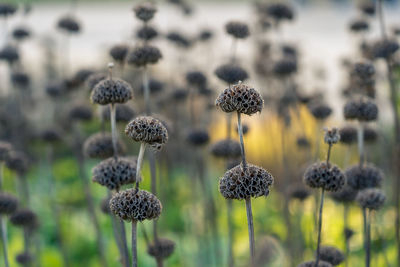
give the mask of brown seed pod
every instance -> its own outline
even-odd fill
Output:
[[[354,189],[347,184],[345,184],[345,186],[340,190],[331,194],[331,196],[335,201],[345,203],[350,203],[354,201],[357,195],[358,192],[359,191]]]
[[[333,265],[334,266],[341,264],[344,261],[345,257],[344,253],[342,251],[335,247],[331,246],[321,246],[320,251],[320,259]]]
[[[210,137],[207,130],[203,129],[190,129],[186,137],[187,142],[192,145],[195,146],[201,146],[206,145],[209,141]]]
[[[138,190],[133,188],[131,189],[125,190],[118,193],[113,196],[110,201],[110,208],[113,213],[118,217],[126,221],[140,221],[156,219],[160,216],[162,209],[162,205],[160,201],[152,194],[144,190]]]
[[[309,166],[304,175],[303,179],[306,184],[312,188],[322,188],[326,190],[326,191],[330,191],[335,192],[339,190],[344,186],[345,182],[345,177],[341,170],[336,165],[332,164],[328,164],[325,162],[319,162],[313,164]]]
[[[327,105],[323,103],[319,103],[311,103],[309,106],[310,111],[314,118],[318,120],[324,120],[328,118],[331,114],[332,113],[332,109]]]
[[[212,154],[216,157],[225,158],[237,158],[241,156],[241,150],[239,142],[236,141],[231,139],[225,139],[218,141],[212,145],[211,149],[210,149]]]
[[[344,115],[345,119],[349,120],[354,119],[361,121],[372,121],[377,119],[378,115],[378,108],[372,99],[371,99],[364,97],[360,97],[358,98],[354,98],[350,100],[345,104],[344,109]]]
[[[126,82],[120,79],[105,79],[98,82],[92,91],[91,96],[91,101],[96,104],[105,105],[119,103],[124,103],[131,99],[133,90],[130,85]]]
[[[103,159],[111,157],[115,154],[114,153],[111,134],[107,133],[97,133],[92,135],[85,141],[83,149],[85,155],[90,158],[98,158]],[[125,152],[125,147],[123,143],[118,139],[117,146],[117,150],[119,155],[123,155]]]
[[[240,81],[244,81],[249,77],[247,72],[242,68],[238,66],[231,64],[226,64],[218,67],[214,72],[217,77],[222,80],[229,84],[234,84],[239,82]]]
[[[120,44],[112,46],[109,52],[110,56],[116,61],[121,63],[124,62],[125,59],[128,53],[128,46],[123,44]]]
[[[175,242],[171,240],[164,238],[160,238],[155,241],[149,244],[147,248],[147,250],[148,254],[156,258],[161,259],[165,259],[169,257],[174,252],[175,248]]]
[[[359,192],[356,199],[360,206],[367,209],[376,210],[380,209],[383,205],[386,199],[386,197],[382,190],[381,190],[374,188],[368,188],[370,189],[365,189]]]
[[[132,51],[128,54],[128,58],[127,59],[128,63],[133,65],[137,67],[141,67],[145,66],[149,64],[156,64],[162,57],[161,51],[156,47],[154,46],[149,45],[145,45],[143,46],[137,47]]]
[[[355,190],[362,190],[368,188],[380,187],[382,183],[383,179],[383,174],[381,170],[376,167],[372,164],[368,164],[361,167],[357,164],[350,167],[345,170],[345,175],[347,180],[347,184]]]
[[[97,84],[101,81],[107,79],[107,74],[103,73],[99,72],[101,73],[94,73],[87,77],[87,79],[85,81],[86,85],[89,89],[91,92]]]
[[[350,126],[347,126],[340,128],[339,132],[340,136],[340,142],[345,144],[348,145],[355,143],[357,140],[357,129],[354,127]]]

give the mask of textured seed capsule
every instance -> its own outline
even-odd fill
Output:
[[[360,206],[367,209],[376,210],[380,209],[383,205],[386,199],[386,197],[384,193],[380,190],[375,188],[368,188],[370,189],[365,189],[359,192],[356,199]]]
[[[59,19],[57,26],[58,28],[69,33],[79,33],[81,29],[81,27],[78,21],[73,17],[68,15]]]
[[[291,199],[297,199],[301,201],[304,201],[310,194],[310,190],[305,187],[304,185],[300,184],[293,184],[288,187],[287,194]]]
[[[339,132],[340,136],[340,142],[349,145],[355,143],[357,140],[357,129],[354,127],[350,126],[346,126],[341,128],[340,128]]]
[[[13,213],[13,214],[10,218],[10,222],[14,225],[20,227],[25,227],[29,228],[36,227],[38,223],[37,219],[37,215],[32,211],[27,209],[22,209]]]
[[[109,52],[110,56],[116,61],[119,62],[123,62],[125,59],[128,53],[128,48],[126,45],[122,44],[117,44],[119,45],[115,45],[112,47],[111,48]]]
[[[129,64],[135,65],[137,67],[141,67],[145,66],[149,64],[154,64],[158,62],[162,57],[161,51],[156,47],[154,46],[148,45],[144,45],[146,46],[142,46],[134,48],[134,50],[129,53],[128,56],[127,60]]]
[[[147,25],[146,25],[144,26],[143,26],[137,30],[136,35],[139,39],[146,41],[149,41],[157,37],[158,35],[158,33],[156,29],[151,26]]]
[[[137,5],[134,9],[135,16],[140,20],[146,22],[152,19],[157,11],[156,7],[151,3],[147,2],[145,3],[144,3]]]
[[[272,3],[274,4],[270,4],[267,9],[267,14],[274,19],[274,20],[278,22],[284,20],[292,20],[294,17],[294,13],[292,9],[289,5],[282,3]]]
[[[363,97],[359,97],[361,98],[355,98],[350,100],[345,104],[344,109],[344,117],[349,120],[354,119],[356,119],[360,121],[372,121],[377,119],[378,113],[378,109],[375,103],[370,99]]]
[[[87,77],[87,78],[85,82],[87,87],[88,87],[91,92],[97,84],[101,81],[107,79],[107,75],[104,73],[94,73]]]
[[[175,242],[171,240],[164,238],[158,238],[157,241],[150,243],[147,248],[147,253],[156,258],[163,259],[165,259],[169,257],[174,252],[175,248]]]
[[[315,119],[320,120],[324,120],[328,118],[331,114],[332,113],[332,109],[327,105],[323,103],[311,103],[309,107],[311,113],[314,117]]]
[[[320,259],[333,265],[334,266],[341,264],[344,261],[345,257],[344,253],[335,247],[331,246],[322,246],[320,249]]]
[[[105,79],[98,82],[92,91],[91,96],[91,101],[96,104],[105,105],[119,103],[124,103],[131,99],[133,90],[130,85],[126,82],[120,79]]]
[[[333,192],[331,195],[332,198],[336,201],[344,203],[349,203],[354,201],[357,195],[358,191],[354,189],[347,184],[342,188],[342,189],[336,192]]]
[[[226,33],[233,36],[235,38],[240,39],[244,39],[248,37],[250,33],[248,25],[242,22],[238,21],[232,21],[228,23],[225,26]]]
[[[19,60],[20,57],[19,54],[17,47],[10,45],[5,45],[0,51],[0,60],[3,60],[10,64],[11,64]]]
[[[374,165],[370,164],[361,167],[357,164],[346,169],[345,174],[347,181],[348,185],[352,187],[353,189],[358,190],[362,190],[367,188],[380,187],[383,180],[383,175],[382,171],[375,167]]]
[[[111,157],[115,154],[114,153],[111,134],[107,133],[97,133],[92,135],[85,141],[83,149],[85,155],[90,158],[99,158],[103,159]],[[117,145],[117,150],[119,155],[123,155],[125,151],[125,147],[122,142],[118,140]]]
[[[340,138],[339,130],[337,128],[333,128],[331,129],[323,129],[325,130],[324,141],[327,144],[331,145],[335,144],[339,142]]]
[[[305,173],[303,178],[305,183],[312,188],[322,188],[326,190],[326,191],[330,191],[335,192],[339,190],[344,186],[345,182],[345,177],[340,169],[336,165],[332,164],[326,164],[326,162],[319,162],[313,164],[309,166]]]
[[[73,103],[69,110],[68,115],[69,119],[73,121],[89,121],[92,119],[93,115],[93,113],[91,107],[85,103]]]

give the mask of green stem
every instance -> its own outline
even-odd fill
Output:
[[[321,196],[319,212],[318,228],[318,232],[317,247],[316,256],[315,267],[319,267],[320,253],[321,233],[322,225],[323,206],[324,202],[324,195],[325,191],[323,187],[321,190]]]
[[[138,266],[137,263],[137,223],[136,221],[132,221],[132,267],[136,267]]]
[[[238,130],[238,132],[240,140],[241,152],[242,160],[243,170],[246,171],[247,167],[245,151],[243,137],[243,131],[241,119],[241,113],[239,112],[237,112]]]
[[[139,190],[139,186],[141,175],[141,171],[143,159],[146,147],[146,143],[142,142],[140,148],[137,161],[136,172],[136,189]]]
[[[8,250],[7,235],[7,231],[6,218],[2,218],[4,217],[0,215],[0,220],[1,226],[0,231],[1,229],[1,238],[3,247],[3,251],[5,267],[9,267],[8,254]]]
[[[234,265],[233,247],[234,239],[234,235],[233,216],[233,200],[231,199],[227,199],[227,210],[228,230],[228,267],[233,267]]]
[[[248,197],[245,199],[246,205],[246,210],[248,226],[249,241],[250,249],[250,254],[251,258],[250,263],[252,267],[256,266],[255,265],[255,246],[254,229],[252,212],[251,199],[252,198]]]
[[[114,153],[114,157],[117,157],[118,155],[117,145],[118,137],[116,125],[116,108],[114,103],[113,103],[111,104],[110,105],[110,115],[111,125],[112,137],[112,141]]]

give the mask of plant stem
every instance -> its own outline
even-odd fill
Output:
[[[329,144],[328,147],[327,156],[326,163],[329,168],[329,163],[331,152],[332,144]]]
[[[233,200],[231,199],[227,199],[227,210],[228,230],[228,267],[233,267],[234,265],[233,246],[234,239],[233,214]]]
[[[363,232],[364,244],[364,248],[366,253],[365,254],[365,259],[366,267],[367,267],[368,261],[367,245],[368,241],[367,242],[368,237],[367,222],[367,212],[366,208],[364,208],[362,209],[363,219]]]
[[[348,229],[348,215],[349,207],[347,203],[345,203],[343,207],[343,215],[344,229],[343,233],[345,236],[345,266],[347,267],[349,263],[349,238],[347,238],[345,230]]]
[[[146,147],[146,143],[142,142],[140,148],[137,161],[136,172],[136,189],[139,190],[139,184],[141,177],[141,171],[144,154]]]
[[[118,250],[120,253],[120,259],[122,263],[123,266],[127,267],[128,265],[128,263],[124,261],[126,260],[123,247],[121,242],[120,229],[118,229],[117,220],[116,216],[114,214],[110,213],[111,222],[114,236]],[[110,199],[112,195],[112,194],[110,190],[108,190],[108,195]]]
[[[2,191],[3,187],[3,177],[4,167],[4,163],[2,162],[0,162],[0,192]]]
[[[251,199],[252,198],[248,197],[245,199],[246,205],[246,209],[248,226],[249,242],[250,246],[251,262],[250,260],[251,266],[255,266],[255,248],[254,231],[253,218],[252,214]]]
[[[367,240],[366,247],[366,267],[370,267],[370,250],[371,232],[370,227],[371,221],[370,223],[371,218],[371,214],[369,210],[367,210],[366,213],[366,242]]]
[[[132,221],[132,267],[136,267],[138,266],[137,263],[137,223],[136,221]]]
[[[238,123],[237,121],[238,128],[238,132],[240,140],[241,152],[242,160],[243,170],[246,171],[247,167],[245,152],[243,137],[243,130],[241,120],[241,113],[239,112],[237,112],[237,117]]]
[[[119,228],[120,232],[122,249],[124,258],[125,266],[128,267],[129,265],[130,260],[129,255],[127,241],[126,236],[126,232],[124,222],[122,219],[118,219],[120,226],[119,224]],[[117,188],[116,191],[119,192],[119,188]]]
[[[113,103],[111,104],[110,105],[110,115],[111,125],[112,137],[112,141],[114,153],[114,157],[116,157],[118,156],[117,143],[118,138],[116,126],[116,108],[114,103]]]
[[[359,166],[362,167],[364,162],[365,155],[364,150],[364,125],[360,122],[357,129],[358,150],[359,154]]]
[[[1,227],[0,229],[1,233],[1,238],[2,242],[4,259],[5,267],[9,267],[8,256],[8,252],[7,235],[7,231],[6,218],[2,218],[4,217],[0,215],[0,219]]]
[[[143,91],[145,106],[145,111],[147,115],[149,115],[151,114],[150,97],[150,90],[149,85],[148,70],[146,66],[145,66],[143,70],[143,85],[144,93]]]
[[[318,228],[318,232],[317,247],[316,256],[315,267],[318,267],[320,255],[320,248],[321,238],[322,220],[323,209],[324,199],[324,195],[325,191],[323,187],[321,190],[321,196],[319,212]]]

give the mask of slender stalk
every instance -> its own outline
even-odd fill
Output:
[[[357,129],[358,150],[359,154],[359,166],[362,167],[364,162],[365,155],[364,150],[364,127],[362,123],[360,122]]]
[[[368,259],[367,250],[367,246],[368,240],[367,242],[368,236],[367,231],[368,233],[367,226],[367,212],[366,208],[364,208],[362,209],[363,219],[363,234],[364,244],[364,248],[366,252],[365,254],[365,258],[366,266],[367,266]]]
[[[124,222],[122,219],[118,219],[119,225],[120,234],[121,240],[122,249],[123,253],[124,261],[126,265],[124,266],[129,266],[130,259],[129,256],[128,247],[127,243],[125,226]],[[116,191],[119,192],[119,188],[117,188]]]
[[[245,201],[246,203],[246,210],[248,225],[249,242],[250,246],[251,262],[250,260],[251,266],[255,266],[255,248],[254,229],[253,220],[251,202],[251,198],[249,197],[247,197]]]
[[[149,85],[148,70],[146,66],[145,66],[143,70],[143,85],[144,93],[143,91],[144,97],[145,107],[145,111],[147,115],[150,115],[151,111],[150,100],[150,90]]]
[[[332,144],[329,144],[328,149],[326,163],[329,168],[329,163],[331,152]]]
[[[0,162],[0,192],[2,191],[3,187],[3,177],[4,167],[4,163],[2,162]]]
[[[345,236],[345,266],[347,267],[349,263],[349,238],[347,237],[345,232],[348,227],[348,215],[349,207],[347,203],[345,203],[343,207],[343,214],[344,230],[343,232]]]
[[[233,217],[233,203],[232,199],[228,199],[227,202],[227,209],[228,229],[228,267],[233,267],[234,265],[233,247],[234,237]]]
[[[321,196],[319,212],[318,229],[317,249],[316,256],[315,267],[318,267],[320,256],[320,251],[321,235],[322,223],[322,219],[324,199],[324,195],[325,191],[323,187],[321,190]]]
[[[366,267],[370,267],[370,251],[371,231],[370,227],[371,221],[371,214],[369,210],[367,210],[366,213]]]
[[[137,161],[136,174],[136,189],[139,190],[139,186],[141,175],[141,171],[144,154],[146,147],[146,143],[142,142],[140,148]]]
[[[122,263],[122,266],[126,266],[125,267],[129,266],[127,262],[126,261],[124,250],[121,239],[121,235],[120,231],[121,231],[118,227],[117,220],[116,216],[114,214],[110,213],[111,222],[114,236],[118,250],[120,253],[120,259]],[[111,193],[110,189],[108,192],[109,198],[111,198],[112,193]]]
[[[110,115],[111,125],[112,137],[112,141],[114,153],[114,157],[117,157],[118,155],[117,144],[118,138],[116,124],[116,107],[114,103],[113,103],[111,104],[110,105]]]
[[[0,215],[0,220],[1,226],[0,231],[1,229],[1,237],[3,249],[4,261],[5,267],[9,267],[8,254],[8,248],[7,237],[7,233],[6,218]]]
[[[138,266],[137,263],[137,223],[136,221],[132,221],[132,267],[136,267]]]
[[[247,166],[245,152],[243,137],[243,130],[241,120],[241,113],[239,112],[237,112],[237,117],[238,123],[237,121],[238,128],[238,132],[240,140],[241,151],[242,161],[243,168],[246,172]]]
[[[236,62],[236,58],[237,44],[237,39],[235,38],[232,39],[231,52],[231,62],[234,64]]]

